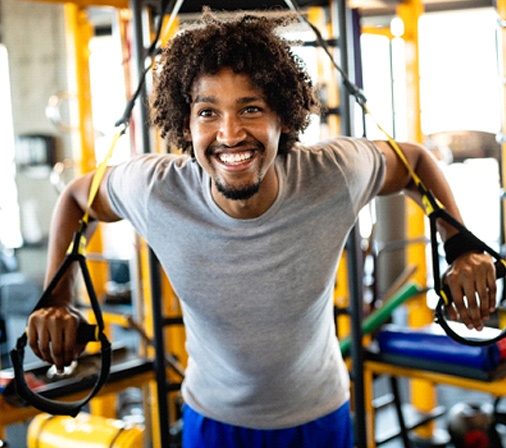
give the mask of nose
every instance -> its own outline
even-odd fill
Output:
[[[223,116],[221,120],[217,135],[217,141],[221,144],[231,147],[235,146],[244,140],[246,136],[246,131],[241,121],[238,117],[228,114]]]

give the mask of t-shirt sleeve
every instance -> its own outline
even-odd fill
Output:
[[[152,184],[161,161],[160,157],[156,155],[142,155],[133,158],[126,162],[112,167],[106,181],[106,189],[113,211],[120,217],[129,221],[141,236],[146,237],[148,215],[147,210],[147,206]]]
[[[384,155],[374,143],[368,140],[343,137],[329,141],[329,146],[333,149],[332,153],[341,169],[347,185],[351,201],[357,213],[378,194],[382,187],[384,182],[386,169]]]

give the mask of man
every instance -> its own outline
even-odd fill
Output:
[[[354,445],[349,412],[349,379],[335,336],[332,293],[337,264],[347,236],[361,208],[377,195],[403,191],[420,200],[407,171],[387,143],[340,137],[308,147],[296,144],[299,133],[306,128],[310,113],[318,110],[310,79],[286,42],[273,33],[285,20],[245,16],[222,22],[206,11],[201,24],[176,36],[164,51],[159,63],[152,102],[153,120],[171,145],[184,149],[187,155],[144,155],[109,170],[94,201],[90,215],[96,222],[128,219],[154,250],[181,301],[187,335],[188,366],[184,383],[184,447],[350,447]],[[63,369],[83,348],[74,346],[76,327],[83,319],[71,300],[72,275],[67,276],[56,292],[51,305],[32,314],[29,323],[29,343],[37,355]],[[481,328],[495,304],[494,268],[489,256],[470,251],[457,257],[446,274],[460,317],[469,327]],[[48,280],[59,266],[87,203],[92,174],[87,174],[71,183],[57,204],[49,247]],[[460,218],[452,193],[431,155],[417,144],[401,144],[409,164],[454,216]],[[456,230],[440,222],[440,233],[444,241],[456,234]],[[471,297],[467,306],[463,296]]]

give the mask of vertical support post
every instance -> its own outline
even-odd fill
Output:
[[[96,165],[95,144],[95,135],[93,123],[91,95],[91,87],[89,63],[90,50],[89,43],[93,33],[92,25],[89,21],[86,9],[72,3],[64,4],[65,28],[67,48],[69,88],[77,95],[76,109],[72,109],[72,121],[77,124],[77,129],[72,134],[72,140],[77,151],[75,157],[79,160],[78,169],[79,174],[87,173],[95,169]],[[90,274],[96,287],[96,292],[99,297],[104,294],[107,277],[104,265],[92,264],[90,268]],[[102,235],[100,225],[87,246],[88,252],[102,253]]]
[[[361,323],[362,319],[363,281],[362,258],[360,246],[360,237],[359,230],[356,225],[352,230],[347,242],[348,279],[349,284],[351,322],[351,341],[352,371],[355,425],[355,446],[367,447],[367,439],[363,358],[362,335]],[[345,0],[339,0],[333,3],[337,7],[337,11],[332,11],[337,17],[339,36],[340,64],[351,80],[355,79],[356,63],[354,47],[354,23],[352,11],[348,8]],[[340,110],[342,133],[349,136],[353,135],[353,113],[352,98],[343,83],[341,83],[341,93]]]
[[[77,124],[77,130],[72,130],[72,141],[76,142],[75,147],[79,149],[79,174],[88,173],[96,168],[97,162],[95,152],[95,136],[92,112],[92,103],[90,69],[89,63],[90,53],[89,43],[94,33],[93,28],[85,8],[72,3],[66,3],[64,9],[69,77],[69,84],[77,97],[76,109],[72,111],[73,119]],[[108,417],[116,417],[116,398],[113,394],[106,397],[96,397],[89,403],[92,414]],[[105,294],[105,286],[108,276],[106,263],[89,262],[89,269],[98,298]],[[87,251],[94,253],[102,253],[103,249],[102,230],[100,224],[87,246]]]
[[[505,162],[506,152],[506,122],[505,118],[506,112],[506,0],[497,0],[496,5],[498,16],[498,21],[499,27],[497,37],[498,46],[497,51],[499,71],[501,75],[503,100],[502,107],[501,137],[500,141],[501,145],[501,149],[499,158],[500,178],[502,191],[505,191],[506,185],[506,166]],[[500,214],[501,224],[500,233],[500,253],[503,253],[506,245],[506,194],[501,195]],[[500,308],[499,316],[501,329],[506,325],[506,312],[504,308]],[[502,301],[506,298],[506,283],[503,283],[503,288],[502,297],[498,298]]]
[[[163,329],[162,301],[161,272],[159,262],[152,250],[148,248],[149,277],[152,306],[153,332],[155,351],[155,372],[157,389],[158,427],[158,440],[153,440],[156,446],[165,447],[170,446],[169,420],[169,410],[167,398],[167,380],[165,364],[165,343]],[[131,0],[130,7],[132,12],[133,42],[132,48],[134,63],[134,82],[138,83],[144,73],[146,61],[146,50],[144,44],[143,9],[142,0]],[[146,84],[144,84],[140,93],[138,104],[134,114],[137,124],[136,128],[137,132],[134,139],[137,148],[144,153],[151,152],[148,101]]]
[[[165,447],[170,446],[170,435],[169,428],[170,424],[168,400],[168,392],[165,359],[164,321],[162,313],[162,294],[161,271],[159,263],[151,248],[149,254],[150,277],[153,311],[154,346],[155,350],[155,372],[157,387],[157,399],[159,422],[158,428],[159,432],[160,446]]]
[[[145,33],[143,25],[143,4],[142,0],[130,0],[130,8],[132,12],[132,26],[133,30],[132,55],[134,63],[133,74],[133,79],[134,85],[138,85],[139,81],[144,73],[146,61],[146,49],[144,45],[144,37]],[[148,101],[147,103],[148,96],[146,82],[142,87],[136,107],[133,113],[137,131],[134,139],[137,152],[147,153],[151,152]]]

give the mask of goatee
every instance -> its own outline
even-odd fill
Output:
[[[253,184],[241,187],[233,187],[228,185],[224,185],[222,182],[215,181],[216,189],[228,199],[233,200],[245,200],[249,199],[255,195],[259,191],[261,182],[259,181]]]

